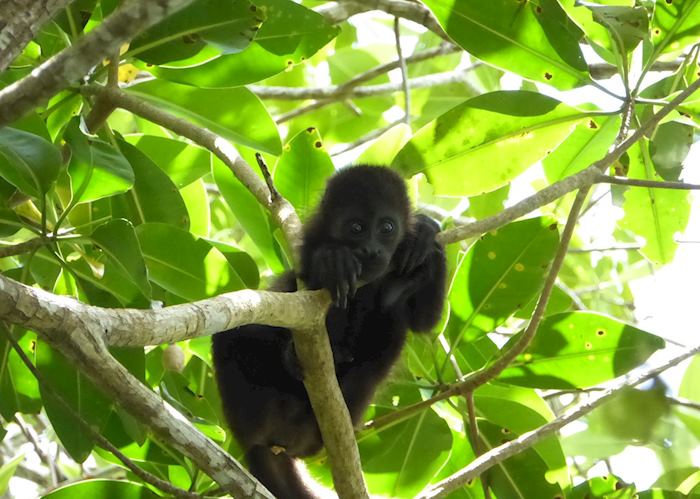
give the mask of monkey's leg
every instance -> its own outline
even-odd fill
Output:
[[[267,447],[261,446],[254,446],[246,453],[246,457],[250,471],[267,489],[279,499],[317,499],[306,486],[298,472],[293,458],[282,452],[276,455]]]

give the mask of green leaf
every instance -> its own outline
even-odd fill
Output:
[[[159,168],[143,153],[138,148],[120,140],[119,145],[122,153],[132,167],[135,177],[134,187],[127,193],[112,198],[112,216],[127,218],[135,225],[146,222],[162,222],[185,228],[189,228],[189,218],[185,204],[176,186],[165,173]]]
[[[666,122],[657,127],[650,145],[651,158],[653,162],[656,173],[664,180],[669,181],[678,181],[682,171],[683,163],[687,156],[694,141],[694,128],[688,125],[676,122]]]
[[[91,201],[127,191],[134,185],[134,173],[131,166],[118,149],[98,139],[86,136],[79,130],[77,118],[69,124],[64,136],[70,147],[72,153],[71,160],[68,166],[68,172],[71,178],[72,204]]]
[[[452,39],[474,56],[498,68],[516,73],[528,79],[545,83],[563,90],[580,86],[590,81],[584,59],[579,44],[582,34],[580,30],[566,15],[556,0],[544,0],[537,2],[519,2],[507,0],[494,0],[487,2],[474,2],[463,0],[425,0],[426,4],[433,12]]]
[[[419,130],[397,155],[391,165],[409,176],[421,172],[426,174],[438,194],[454,196],[475,195],[491,191],[505,185],[552,150],[570,134],[574,126],[590,115],[569,107],[550,97],[541,94],[525,91],[504,91],[486,94],[470,99],[449,111]]]
[[[178,188],[182,188],[200,178],[210,171],[210,165],[209,152],[196,145],[172,138],[147,135],[133,135],[125,137],[125,140],[133,145],[150,159],[167,174]]]
[[[373,432],[359,442],[359,447],[362,459],[363,469],[371,493],[389,497],[412,497],[417,494],[448,459],[453,437],[446,422],[433,411],[423,411],[413,418],[378,432]],[[401,386],[397,383],[390,386],[383,395],[389,399],[400,400],[402,405],[420,401],[417,391],[414,387]],[[385,413],[396,408],[383,406],[379,412]]]
[[[82,419],[99,431],[106,423],[111,411],[111,401],[107,398],[63,356],[43,342],[37,342],[36,364],[43,377],[51,383],[51,387],[59,397],[67,403]],[[78,463],[83,463],[91,453],[94,442],[73,415],[66,411],[62,405],[55,397],[40,386],[41,395],[47,415],[56,433],[69,455]]]
[[[535,429],[552,420],[553,416],[550,409],[541,397],[533,390],[493,383],[489,383],[478,388],[474,393],[474,400],[478,415],[499,426],[519,434]],[[571,485],[567,470],[566,458],[562,449],[561,444],[557,438],[551,437],[540,441],[532,447],[550,470],[547,474],[549,481],[556,481],[560,486],[565,487]]]
[[[17,354],[7,338],[9,331],[4,325],[0,323],[0,414],[5,420],[10,421],[16,412],[26,413],[38,413],[42,407],[37,380]],[[17,341],[21,348],[26,352],[28,357],[32,358],[35,339],[33,334],[26,334]]]
[[[572,134],[557,147],[552,153],[547,155],[542,161],[543,168],[548,182],[553,183],[584,169],[603,157],[614,141],[619,130],[620,122],[619,115],[608,117],[604,116],[594,117],[578,125]]]
[[[6,208],[0,208],[0,237],[6,237],[15,234],[19,229],[23,227],[23,223],[14,211],[10,209]]]
[[[509,458],[499,465],[489,469],[489,482],[497,497],[542,498],[564,497],[560,486],[547,480],[550,469],[547,465],[531,447]],[[493,448],[515,439],[518,435],[509,428],[503,428],[483,420],[478,420],[479,434],[489,448]]]
[[[137,483],[120,480],[98,479],[89,479],[67,485],[59,488],[47,494],[42,496],[42,499],[64,499],[87,498],[120,499],[156,499],[161,498],[145,486]]]
[[[469,204],[468,215],[480,219],[493,215],[503,210],[510,191],[510,185],[506,185],[496,190],[479,195],[470,197],[469,200]]]
[[[13,477],[16,470],[19,465],[23,462],[25,458],[24,454],[20,454],[8,461],[2,460],[4,461],[0,468],[0,495],[5,495],[9,488],[9,480]]]
[[[410,126],[404,123],[399,123],[383,133],[364,151],[356,161],[357,164],[386,165],[391,164],[394,158],[401,149],[410,139],[412,134]]]
[[[190,221],[190,232],[199,236],[207,237],[210,232],[210,209],[208,196],[204,182],[200,179],[180,189],[179,191],[186,206]]]
[[[700,356],[695,355],[686,369],[683,376],[679,390],[679,396],[695,403],[700,403]],[[698,438],[700,438],[700,417],[695,410],[684,410],[680,407],[677,413],[679,417],[690,431]]]
[[[622,375],[643,363],[651,354],[665,346],[664,340],[652,334],[607,316],[591,312],[572,312],[549,316],[542,321],[532,342],[526,351],[499,376],[499,380],[521,386],[558,389],[583,388],[601,383]],[[521,335],[516,335],[510,343],[517,341]]]
[[[172,371],[166,371],[160,384],[160,388],[165,392],[170,400],[174,400],[189,419],[198,418],[209,423],[219,425],[223,418],[218,390],[212,369],[197,356],[192,356],[182,374]]]
[[[631,187],[625,192],[623,208],[626,216],[618,222],[620,227],[644,238],[645,244],[641,251],[648,259],[657,264],[665,264],[672,260],[678,245],[673,238],[675,234],[684,230],[689,220],[690,212],[690,193],[682,190]],[[655,172],[649,156],[647,139],[642,139],[628,150],[629,162],[628,177],[637,179],[662,180]]]
[[[613,475],[607,475],[600,477],[594,477],[585,482],[577,485],[567,496],[568,499],[583,499],[616,497],[614,493],[624,488],[624,482],[621,482],[618,478]],[[628,497],[626,494],[620,497]]]
[[[260,282],[260,277],[257,265],[253,259],[249,254],[230,244],[210,239],[205,240],[222,253],[241,278],[245,284],[245,288],[250,289],[257,289]]]
[[[265,79],[309,58],[325,45],[339,33],[339,29],[331,24],[321,15],[291,0],[255,0],[259,12],[264,12],[267,18],[256,35],[255,39],[246,49],[239,53],[223,55],[203,64],[182,69],[156,67],[148,68],[155,76],[169,80],[201,87],[215,88],[240,86]]]
[[[129,87],[129,92],[139,96],[186,119],[190,119],[229,140],[276,155],[281,154],[281,144],[276,125],[259,99],[249,90],[245,88],[211,89],[197,88],[159,80],[155,80]]]
[[[151,293],[151,288],[148,279],[145,262],[133,226],[125,219],[114,219],[98,227],[91,235],[91,240],[102,249],[102,253],[129,282],[135,284],[144,296],[148,297]]]
[[[235,178],[230,169],[217,159],[213,163],[214,178],[223,197],[245,232],[255,244],[265,259],[266,263],[271,267],[274,272],[280,272],[284,268],[275,250],[272,232],[268,219],[267,214],[255,197]]]
[[[559,239],[556,225],[548,218],[534,218],[512,223],[486,234],[474,244],[465,257],[455,276],[450,297],[451,308],[457,316],[476,324],[485,331],[490,331],[520,308],[526,305],[541,287],[549,264],[555,253]]]
[[[674,0],[672,1],[655,2],[654,13],[651,24],[651,41],[654,48],[645,56],[645,65],[651,65],[661,54],[678,54],[689,44],[697,43],[700,32],[700,0]]]
[[[330,157],[324,148],[321,137],[316,128],[311,127],[296,135],[286,146],[276,165],[274,173],[274,182],[281,195],[285,197],[296,209],[302,220],[306,220],[314,209],[323,192],[326,181],[333,173],[335,169]]]
[[[647,34],[648,28],[648,18],[646,9],[641,6],[626,6],[585,4],[585,6],[593,12],[593,19],[597,22],[606,27],[615,41],[619,51],[623,53],[628,53],[632,51]]]
[[[224,53],[236,53],[246,48],[253,39],[265,16],[249,0],[198,0],[166,18],[142,33],[131,42],[129,54],[151,64],[161,64],[194,56],[209,43],[214,45]]]
[[[618,439],[630,442],[648,443],[654,433],[655,426],[659,421],[669,410],[669,401],[664,392],[666,387],[663,383],[655,382],[650,389],[642,390],[626,387],[622,390],[612,399],[590,413],[588,419],[589,431],[593,433],[607,433]]]
[[[42,137],[21,130],[5,127],[0,130],[0,175],[24,193],[39,199],[46,193],[57,178],[62,161],[59,149]]]
[[[197,238],[188,232],[169,225],[157,223],[146,223],[137,227],[136,231],[143,253],[150,279],[163,288],[188,301],[203,299],[226,292],[245,288],[242,280],[221,253],[204,240]]]
[[[46,120],[46,127],[51,138],[54,142],[60,136],[65,127],[73,117],[77,116],[82,107],[83,101],[81,95],[71,90],[67,90],[57,94],[49,100],[48,107],[51,111]]]

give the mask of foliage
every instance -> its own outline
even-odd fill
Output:
[[[623,98],[611,112],[609,81],[594,79],[589,65],[603,59],[636,101],[631,122],[635,129],[666,101],[698,79],[700,1],[512,1],[424,0],[459,49],[409,64],[410,77],[450,72],[463,76],[448,83],[410,89],[409,126],[389,118],[406,111],[402,92],[380,92],[376,86],[391,81],[384,72],[329,97],[318,93],[319,104],[292,115],[313,100],[268,99],[265,92],[281,86],[291,91],[339,84],[395,58],[394,40],[385,31],[386,17],[375,13],[335,25],[311,8],[320,2],[283,0],[200,0],[141,34],[122,53],[119,75],[126,92],[230,140],[248,163],[255,166],[254,152],[263,153],[279,190],[306,220],[335,165],[356,157],[395,168],[408,178],[415,204],[443,214],[443,228],[496,213],[518,199],[508,186],[531,181],[538,188],[576,173],[604,155],[618,136]],[[189,302],[264,284],[293,260],[267,212],[213,153],[141,117],[117,109],[93,135],[84,124],[96,103],[76,85],[0,131],[0,232],[7,246],[47,235],[44,245],[0,259],[0,270],[11,279],[98,306],[145,308]],[[477,454],[545,424],[588,390],[638,368],[666,342],[635,325],[634,300],[629,282],[673,261],[679,233],[689,224],[691,195],[688,191],[614,186],[611,198],[622,214],[611,231],[573,239],[577,251],[602,241],[644,242],[625,251],[569,253],[535,340],[499,377],[474,391],[479,446],[472,448],[464,399],[443,401],[394,425],[366,432],[360,442],[363,470],[372,494],[407,498],[467,465]],[[520,337],[555,255],[571,198],[566,196],[524,219],[448,248],[452,279],[441,328],[433,338],[411,338],[403,361],[371,406],[368,417],[378,418],[435,395],[437,389],[485,365]],[[57,351],[31,331],[3,325],[0,337],[0,435],[5,449],[17,451],[15,413],[61,446],[55,465],[65,480],[83,477],[77,462],[107,469],[106,479],[87,479],[53,490],[48,474],[35,484],[43,497],[147,497],[160,495],[130,471],[106,466],[116,459],[98,447],[71,414],[37,383],[7,338],[11,334],[56,391],[80,417],[150,473],[196,493],[211,494],[218,486],[189,460],[146,434],[143,424],[112,403]],[[700,494],[700,476],[692,466],[691,450],[700,438],[700,365],[696,359],[685,372],[679,395],[691,402],[677,407],[660,380],[646,390],[627,389],[609,407],[593,412],[577,434],[547,438],[481,476],[493,497],[633,497],[635,487],[589,470],[629,446],[644,446],[657,453],[664,472],[653,489],[641,491],[639,498]],[[226,430],[213,377],[208,337],[181,342],[186,361],[182,373],[169,370],[162,363],[164,346],[113,351],[130,372],[159,393],[204,433],[240,457]],[[696,92],[624,155],[611,172],[634,179],[679,181],[700,120],[700,93]],[[114,0],[78,1],[44,27],[0,79],[9,85],[101,23],[114,7]],[[402,41],[416,41],[415,55],[444,43],[435,33],[404,24]],[[0,497],[22,465],[20,457],[0,462]],[[308,465],[318,481],[332,486],[324,459],[315,457]],[[470,483],[449,497],[481,498],[485,495],[479,483]],[[89,84],[107,82],[108,63],[86,76]],[[572,106],[563,90],[579,90],[590,102]],[[679,61],[672,73],[657,77],[657,63]],[[612,188],[600,185],[587,203],[593,210],[597,197]],[[359,28],[366,22],[381,35],[367,37]],[[520,89],[501,85],[519,76]],[[358,84],[368,87],[366,94],[352,94]],[[333,159],[351,143],[350,154]]]

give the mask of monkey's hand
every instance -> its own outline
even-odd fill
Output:
[[[360,262],[348,247],[339,245],[327,245],[316,249],[312,256],[309,274],[309,281],[307,285],[312,289],[326,288],[331,294],[336,306],[343,308],[347,308],[348,298],[354,296],[357,286],[357,281],[362,269]]]
[[[396,272],[400,275],[404,275],[409,274],[424,263],[427,257],[435,251],[439,251],[439,247],[434,238],[440,229],[439,225],[429,217],[421,214],[415,216],[416,220],[413,229],[406,235],[394,254],[394,263]]]

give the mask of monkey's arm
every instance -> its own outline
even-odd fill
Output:
[[[383,291],[382,306],[385,310],[399,307],[401,313],[408,317],[410,327],[415,331],[426,331],[433,327],[438,321],[441,315],[445,292],[446,264],[444,248],[434,239],[440,228],[437,223],[425,215],[417,215],[413,230],[406,236],[397,250],[393,258],[395,270],[387,277]]]

